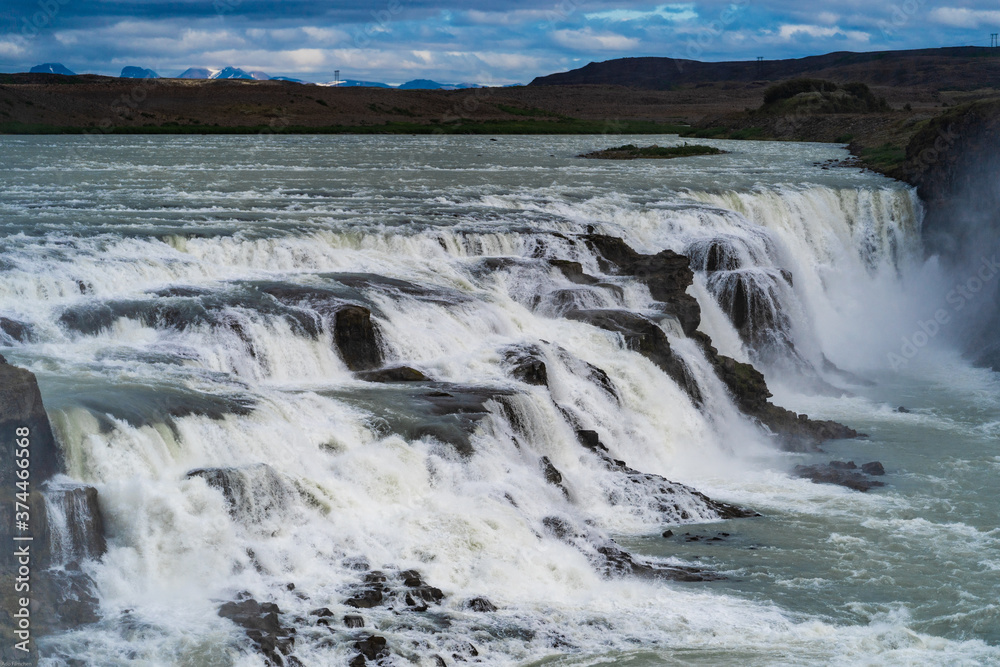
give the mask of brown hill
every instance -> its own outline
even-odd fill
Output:
[[[618,85],[650,90],[668,90],[680,87],[722,82],[736,82],[773,81],[796,77],[820,78],[838,82],[858,81],[877,86],[926,87],[935,90],[970,90],[987,87],[1000,87],[1000,50],[981,47],[951,47],[945,48],[860,53],[839,52],[796,59],[757,61],[708,62],[660,57],[625,58],[590,64],[576,70],[539,77],[530,82],[532,86],[595,84]]]

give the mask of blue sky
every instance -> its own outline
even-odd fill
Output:
[[[861,51],[963,45],[988,45],[991,32],[1000,32],[1000,4],[997,0],[933,3],[923,0],[829,0],[825,2],[737,0],[658,4],[577,0],[519,0],[500,6],[475,0],[383,0],[331,2],[294,0],[0,0],[0,71],[23,71],[41,62],[60,62],[77,72],[117,75],[124,65],[139,65],[172,77],[190,66],[220,67],[228,65],[325,82],[339,69],[342,77],[399,83],[414,78],[499,84],[529,81],[536,76],[575,68],[590,62],[628,56],[665,56],[717,61],[796,57],[842,50]]]

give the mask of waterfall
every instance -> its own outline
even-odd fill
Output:
[[[698,189],[695,181],[661,186],[669,171],[644,176],[635,196],[622,195],[629,183],[526,185],[436,181],[382,202],[360,186],[344,195],[296,195],[277,165],[261,165],[245,196],[267,222],[239,220],[242,203],[211,214],[196,200],[166,214],[154,201],[82,235],[67,226],[10,235],[0,254],[0,344],[38,372],[65,457],[67,478],[100,494],[100,527],[91,492],[68,481],[46,494],[54,563],[81,562],[99,592],[101,620],[87,636],[52,640],[53,656],[79,651],[99,665],[128,650],[135,660],[244,665],[246,637],[217,611],[222,603],[274,602],[284,623],[299,623],[294,654],[309,665],[349,658],[357,634],[341,620],[348,614],[389,635],[395,651],[425,665],[439,653],[496,664],[542,659],[565,648],[596,653],[670,644],[669,628],[685,625],[698,638],[721,624],[744,644],[755,632],[794,633],[800,628],[772,607],[719,595],[720,623],[698,608],[705,594],[663,582],[725,576],[706,562],[635,554],[630,539],[753,514],[742,479],[772,483],[784,461],[762,429],[745,415],[712,364],[702,334],[724,355],[759,365],[771,382],[807,378],[810,390],[827,391],[874,364],[895,329],[869,341],[867,330],[891,319],[883,310],[913,306],[903,277],[920,270],[920,207],[911,190],[867,174],[851,181],[792,186],[777,182]],[[669,250],[689,257],[701,316],[699,332],[685,334],[685,314],[666,309],[647,278],[621,270],[587,242],[594,234],[618,238],[645,257]],[[338,335],[337,314],[349,307],[371,319],[375,369],[353,365]],[[648,326],[672,353],[670,371],[610,321]],[[326,177],[348,187],[353,177],[323,171],[310,191],[324,192]]]

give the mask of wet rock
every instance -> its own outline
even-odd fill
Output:
[[[346,627],[352,629],[361,628],[365,627],[365,623],[363,617],[359,615],[349,614],[345,615],[343,620]]]
[[[804,465],[799,465],[794,468],[795,475],[808,479],[816,483],[835,484],[858,491],[865,492],[871,489],[884,486],[883,482],[873,480],[864,472],[859,472],[856,465],[852,462],[844,462],[832,461],[828,464]]]
[[[384,637],[372,635],[362,640],[354,642],[354,648],[359,651],[359,655],[352,659],[351,663],[352,667],[356,664],[363,665],[368,661],[375,661],[388,656],[389,652],[387,646],[387,642]],[[360,662],[357,662],[358,658],[362,658]]]
[[[247,636],[253,644],[256,650],[262,654],[270,665],[281,666],[285,664],[284,656],[288,656],[293,650],[295,639],[295,629],[281,626],[280,617],[281,611],[275,603],[260,603],[252,598],[243,600],[224,603],[219,610],[219,616],[226,618],[244,629]]]
[[[623,338],[627,348],[638,352],[649,359],[665,372],[684,389],[696,404],[700,405],[704,400],[697,382],[681,358],[674,354],[666,334],[659,325],[646,317],[630,311],[607,309],[598,310],[576,310],[565,313],[568,319],[586,322],[597,327],[620,334]]]
[[[374,369],[382,365],[383,358],[374,324],[371,319],[371,311],[367,308],[356,305],[348,305],[336,311],[333,324],[334,340],[342,358],[351,371],[361,371]]]
[[[555,467],[547,456],[543,456],[540,460],[540,465],[547,482],[559,488],[565,497],[569,498],[569,493],[563,483],[563,476]]]
[[[31,342],[34,338],[34,329],[30,324],[4,317],[0,317],[0,342],[7,338],[11,342],[26,343]]]
[[[407,570],[402,572],[390,573],[379,571],[373,571],[366,574],[360,584],[354,588],[353,596],[344,601],[347,606],[362,609],[386,606],[391,609],[406,609],[410,611],[426,611],[430,605],[438,605],[445,597],[440,589],[432,586],[425,582],[416,570]]]
[[[487,613],[497,611],[497,607],[488,599],[484,597],[475,597],[465,602],[463,606],[464,608],[474,612]]]
[[[866,463],[861,466],[861,470],[868,475],[877,476],[885,475],[885,470],[881,462],[875,461],[873,462]]]
[[[634,576],[646,578],[658,578],[679,581],[708,581],[724,579],[721,575],[709,570],[693,567],[668,565],[638,558],[621,548],[613,541],[586,530],[575,527],[566,520],[556,517],[547,517],[541,521],[546,531],[558,539],[577,548],[606,576]]]
[[[405,366],[387,368],[371,371],[358,372],[357,377],[363,381],[388,383],[397,382],[418,382],[431,380],[427,376],[418,370]]]
[[[520,381],[531,385],[542,386],[548,386],[548,374],[543,351],[536,345],[515,345],[502,350],[503,362],[510,375]]]
[[[187,478],[201,477],[211,486],[221,491],[227,503],[231,516],[244,524],[253,524],[283,513],[292,505],[297,494],[293,487],[276,471],[269,465],[262,463],[244,466],[221,468],[202,468],[188,471]]]
[[[662,533],[662,537],[665,538],[669,538],[674,536],[674,534],[672,530],[667,530]]]
[[[427,611],[428,604],[438,604],[444,597],[443,592],[438,588],[428,585],[414,569],[400,572],[399,576],[407,590],[402,593],[404,603],[409,607],[417,611]]]
[[[25,436],[17,429],[27,429],[30,453],[29,466],[31,484],[36,488],[62,470],[62,453],[57,445],[42,400],[36,377],[30,371],[9,364],[4,357],[0,355],[0,441],[6,449],[5,460],[12,462],[15,443]],[[6,493],[15,487],[16,478],[14,465],[6,464],[0,467],[0,479],[3,485],[0,493]]]
[[[781,354],[794,347],[789,334],[791,326],[790,318],[780,309],[779,285],[783,278],[777,270],[751,269],[721,272],[709,276],[707,286],[744,341],[757,353],[772,354]]]
[[[99,559],[106,551],[103,519],[98,500],[98,491],[94,487],[66,483],[54,486],[50,485],[44,491],[44,511],[32,513],[38,522],[39,532],[48,535],[48,540],[39,545],[42,564],[58,566],[90,559]]]
[[[750,364],[742,363],[718,353],[707,335],[699,332],[692,337],[699,343],[706,357],[730,392],[738,408],[747,415],[756,419],[774,433],[783,447],[791,451],[818,451],[818,444],[827,440],[863,437],[858,432],[844,425],[832,421],[814,420],[774,405],[768,400],[772,395],[767,386],[763,375]]]
[[[899,406],[896,410],[897,413],[909,414],[911,411],[905,407],[903,406]]]
[[[309,612],[309,615],[314,616],[320,617],[320,618],[333,616],[333,612],[329,608],[324,607],[316,609]]]
[[[647,285],[653,298],[663,303],[666,312],[677,317],[685,333],[690,336],[700,324],[700,308],[695,298],[685,292],[693,281],[693,274],[687,257],[666,249],[655,255],[646,255],[638,253],[618,237],[591,234],[583,237],[588,246],[601,257],[602,270],[630,275]]]
[[[694,489],[654,474],[643,473],[628,466],[624,461],[614,459],[595,431],[577,430],[577,437],[581,444],[596,455],[607,469],[623,474],[626,483],[616,487],[609,498],[610,502],[632,507],[644,506],[663,515],[664,521],[688,520],[692,518],[685,507],[692,506],[703,507],[714,514],[716,518],[727,519],[755,517],[760,515],[751,510],[712,499]]]
[[[594,285],[600,283],[599,279],[584,272],[582,266],[579,262],[557,259],[550,259],[549,262],[551,266],[560,270],[567,280],[576,284],[585,285]]]
[[[383,602],[385,589],[384,583],[385,579],[380,573],[376,572],[365,577],[365,587],[356,592],[354,596],[345,600],[344,604],[351,607],[362,609],[369,609],[378,606]]]
[[[54,569],[33,572],[32,581],[32,601],[38,605],[33,612],[33,628],[38,632],[45,634],[74,629],[100,621],[100,608],[94,581],[87,575],[81,571],[78,564],[70,562],[62,569]],[[0,619],[0,628],[4,625]],[[0,617],[7,611],[0,612]]]

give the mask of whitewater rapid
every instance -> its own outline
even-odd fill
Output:
[[[347,664],[358,637],[384,635],[397,664],[596,664],[999,664],[997,614],[983,608],[996,585],[976,580],[996,567],[997,530],[976,500],[939,484],[950,513],[924,496],[922,456],[898,451],[914,433],[938,428],[965,466],[986,459],[995,430],[995,381],[941,349],[929,349],[903,374],[887,372],[886,357],[923,316],[937,275],[920,245],[920,205],[911,189],[877,175],[817,165],[845,151],[824,145],[723,142],[729,155],[654,162],[603,163],[574,156],[609,143],[607,138],[315,137],[107,137],[81,151],[76,138],[5,138],[0,176],[0,316],[27,326],[28,335],[0,334],[5,357],[35,372],[66,460],[66,478],[98,489],[107,553],[81,562],[99,601],[99,621],[42,639],[43,664],[261,665],[242,629],[217,614],[222,603],[244,596],[277,604],[296,634],[294,656],[306,665]],[[788,471],[807,456],[783,453],[735,405],[698,346],[668,317],[661,325],[705,396],[701,407],[661,369],[610,332],[563,316],[571,309],[614,309],[649,314],[657,307],[644,283],[605,272],[581,234],[619,236],[641,253],[671,250],[691,257],[704,331],[723,354],[759,365],[781,405],[870,432],[872,440],[835,445],[859,461],[887,457],[890,487],[865,495],[792,477]],[[371,310],[386,366],[411,366],[431,379],[426,383],[370,383],[347,367],[324,309],[330,304],[359,304]],[[345,604],[371,569],[393,578],[414,569],[444,597],[425,612],[397,602],[359,610]],[[593,548],[610,539],[657,564],[708,568],[729,580],[687,583],[605,575]],[[962,546],[932,558],[970,569],[948,579],[964,595],[930,606],[911,560],[942,538]],[[581,446],[578,431],[595,431],[613,459],[675,483],[668,505]],[[892,412],[920,376],[957,365],[963,379],[918,392],[915,416]],[[508,351],[531,347],[545,364],[547,383],[530,384],[512,374]],[[726,521],[690,488],[764,516]],[[728,536],[716,550],[660,536],[666,531]],[[548,260],[577,261],[594,284],[576,283]],[[909,545],[890,558],[879,535],[899,533]],[[223,470],[235,496],[228,496],[201,471]],[[326,607],[337,622],[323,626],[309,612]],[[348,629],[339,619],[358,612],[366,628]],[[469,606],[480,596],[497,608],[485,613]],[[612,138],[612,143],[673,141],[658,138]],[[829,572],[807,571],[839,553]],[[738,310],[752,296],[760,307]]]

